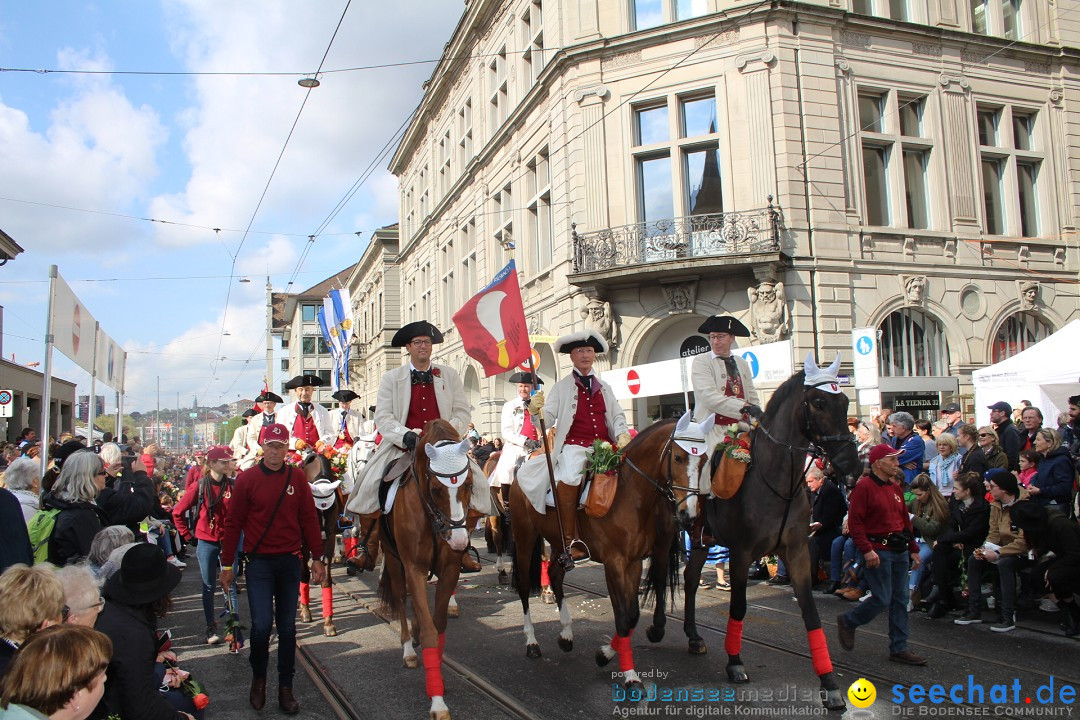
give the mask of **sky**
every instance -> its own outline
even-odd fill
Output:
[[[54,264],[102,329],[128,351],[124,411],[146,411],[161,408],[187,407],[195,396],[204,407],[256,396],[265,376],[266,277],[276,291],[300,292],[358,261],[373,230],[397,222],[397,185],[384,156],[342,210],[335,211],[415,108],[440,55],[465,7],[461,0],[415,0],[393,3],[353,0],[222,2],[218,0],[110,0],[79,2],[0,0],[0,227],[26,251],[0,269],[4,357],[21,364],[44,363],[49,266]],[[59,353],[53,353],[54,376],[78,383],[78,394],[89,394],[91,376]],[[321,87],[306,91],[297,81],[316,72],[322,62]],[[115,412],[114,391],[99,384],[96,392],[107,396],[107,412]]]

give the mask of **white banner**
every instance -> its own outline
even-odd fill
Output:
[[[853,328],[852,333],[853,362],[856,388],[861,389],[877,388],[878,384],[879,369],[878,364],[877,329],[873,327]]]
[[[794,374],[793,357],[793,344],[790,340],[734,349],[733,353],[742,356],[750,365],[755,385],[779,385],[785,381]]]
[[[92,375],[94,371],[94,349],[96,321],[67,284],[57,272],[52,284],[53,292],[50,321],[53,335],[53,346],[78,365]]]
[[[119,392],[123,393],[126,361],[126,353],[119,344],[98,328],[97,360],[96,364],[97,372],[97,380]]]

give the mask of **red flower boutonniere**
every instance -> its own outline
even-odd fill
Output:
[[[433,367],[432,369],[432,373],[433,377],[437,377],[435,378],[441,377],[441,372],[439,368],[437,367]]]

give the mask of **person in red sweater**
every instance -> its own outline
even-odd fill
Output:
[[[214,446],[207,451],[206,474],[196,479],[172,510],[173,521],[178,533],[189,543],[197,543],[196,549],[202,582],[202,602],[206,627],[206,643],[213,645],[222,641],[216,624],[215,599],[222,543],[225,532],[225,521],[232,496],[233,486],[230,471],[233,455],[231,449],[225,446]],[[237,587],[234,581],[229,587],[230,600],[233,614],[238,613]],[[196,518],[194,529],[189,526],[187,514],[193,509]],[[229,648],[234,652],[240,649],[241,644]]]
[[[262,436],[263,455],[261,461],[238,476],[227,515],[221,555],[222,568],[218,581],[225,588],[234,582],[233,564],[240,535],[244,535],[244,551],[247,557],[246,576],[251,624],[251,665],[254,674],[248,699],[255,710],[264,708],[271,627],[276,622],[278,637],[278,663],[279,707],[287,714],[296,714],[300,709],[292,691],[295,662],[296,636],[295,618],[301,571],[300,551],[304,544],[313,549],[321,547],[322,539],[313,497],[303,472],[298,468],[284,464],[290,433],[283,424],[273,424],[265,429]],[[318,559],[312,559],[311,584],[321,584],[326,569]]]
[[[865,578],[872,594],[868,601],[859,603],[850,611],[837,616],[838,634],[841,646],[846,650],[853,650],[855,629],[872,621],[879,613],[888,608],[889,616],[890,660],[909,665],[926,665],[928,660],[908,650],[908,616],[907,612],[909,567],[918,568],[920,559],[902,489],[898,483],[900,450],[884,443],[872,447],[869,454],[870,471],[859,480],[849,497],[848,529],[851,539],[863,557]]]

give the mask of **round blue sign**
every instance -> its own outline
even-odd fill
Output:
[[[752,377],[756,379],[759,373],[760,364],[756,356],[753,352],[746,352],[743,356],[744,360],[746,360],[751,369]]]
[[[856,350],[863,355],[869,355],[873,350],[873,340],[868,336],[861,336],[856,343]]]

